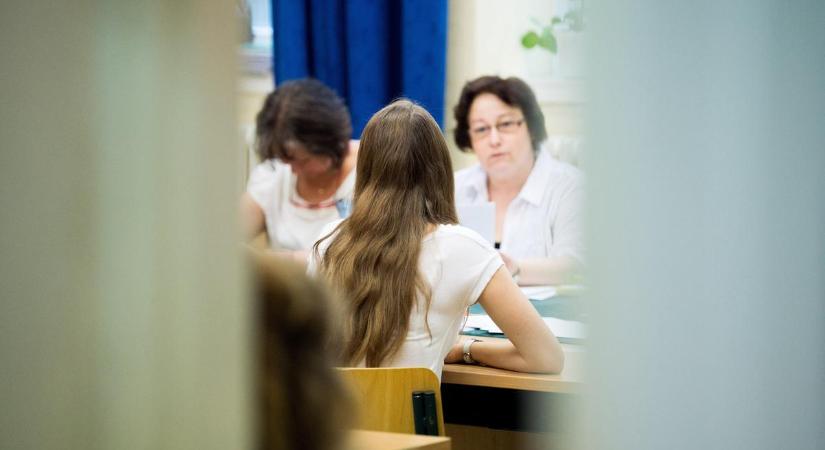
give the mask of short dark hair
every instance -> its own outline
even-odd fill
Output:
[[[520,108],[523,113],[531,139],[533,150],[537,151],[541,142],[547,138],[544,117],[532,89],[521,79],[514,77],[503,79],[497,76],[484,76],[466,83],[461,92],[458,103],[454,108],[454,116],[456,120],[456,126],[454,130],[454,141],[462,151],[470,151],[471,147],[468,118],[470,108],[477,95],[488,93],[496,96],[509,106]]]
[[[287,141],[293,140],[303,145],[309,153],[319,156],[327,156],[332,159],[334,167],[340,167],[347,152],[352,130],[349,112],[344,102],[332,89],[315,79],[299,79],[285,82],[267,96],[263,106],[256,118],[256,152],[262,161],[274,159],[288,160],[290,157],[284,145]]]

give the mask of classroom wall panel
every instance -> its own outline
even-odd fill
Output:
[[[0,80],[3,101],[0,105],[0,207],[3,211],[0,232],[0,380],[0,448],[30,449],[197,448],[244,448],[248,440],[246,315],[236,231],[236,202],[241,186],[234,168],[239,166],[235,119],[234,13],[232,2],[154,1],[150,2],[3,2],[0,12]]]
[[[825,9],[821,2],[786,3],[773,1],[692,2],[616,1],[594,4],[591,13],[593,77],[585,167],[588,172],[589,264],[592,287],[588,300],[590,322],[586,403],[579,416],[578,449],[819,449],[825,447],[825,352],[825,176],[825,126],[825,57]]]

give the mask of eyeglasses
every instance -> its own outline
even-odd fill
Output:
[[[508,134],[516,132],[524,122],[524,118],[520,119],[510,119],[504,120],[495,124],[496,130],[500,133]],[[480,125],[469,130],[470,134],[473,139],[482,139],[489,135],[492,127],[487,125]]]

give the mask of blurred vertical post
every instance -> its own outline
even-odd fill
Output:
[[[67,2],[3,2],[0,8],[0,83],[3,101],[0,107],[0,211],[0,320],[1,378],[0,448],[31,449],[84,448],[220,449],[243,448],[247,445],[247,361],[245,315],[236,229],[238,146],[235,123],[235,14],[233,3],[168,0],[145,2],[83,0]]]
[[[589,229],[593,291],[590,300],[592,320],[586,405],[579,417],[578,449],[820,449],[825,447],[825,180],[825,6],[822,2],[737,1],[664,2],[650,0],[589,2],[591,105],[589,147],[587,151]]]

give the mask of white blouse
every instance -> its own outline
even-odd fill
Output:
[[[417,268],[431,288],[431,305],[425,321],[425,301],[419,296],[417,306],[412,309],[406,340],[398,352],[382,365],[386,367],[425,367],[431,369],[440,379],[445,358],[456,341],[464,322],[467,308],[478,301],[479,297],[495,273],[503,264],[501,257],[489,243],[474,231],[458,225],[440,225],[423,239]],[[307,272],[313,275],[317,272],[317,262],[315,255],[311,253]],[[332,238],[324,241],[319,248],[321,256],[325,252]],[[325,235],[337,226],[338,222],[329,225],[321,233]],[[428,322],[431,335],[426,331]]]
[[[351,201],[354,189],[355,171],[353,169],[331,198],[321,203],[322,207],[314,208],[307,207],[306,202],[298,195],[296,187],[297,179],[291,171],[290,166],[276,160],[259,163],[251,172],[247,187],[248,192],[264,213],[267,232],[273,249],[301,250],[311,249],[317,239],[322,228],[330,222],[341,218],[336,204]]]
[[[556,160],[542,149],[538,154],[533,168],[520,192],[508,207],[503,224],[500,251],[516,259],[569,256],[584,261],[582,218],[582,203],[584,192],[584,179],[581,171],[571,165]],[[475,204],[489,202],[487,187],[487,176],[479,163],[455,173],[456,204]]]

